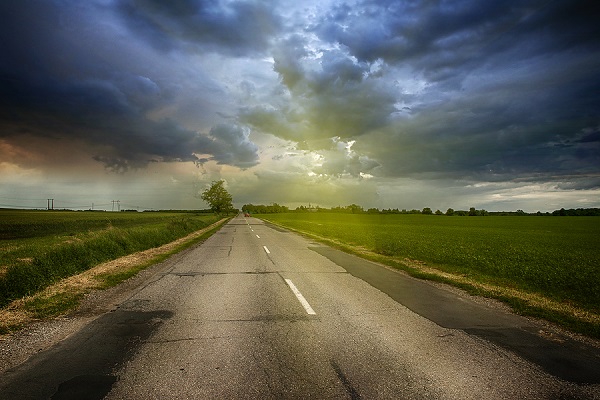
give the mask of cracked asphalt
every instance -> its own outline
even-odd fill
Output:
[[[160,269],[146,284],[112,309],[60,342],[0,376],[0,398],[29,399],[47,398],[58,399],[373,399],[600,399],[600,389],[595,372],[598,360],[596,349],[560,346],[543,342],[538,352],[550,351],[557,363],[570,362],[567,374],[552,366],[554,361],[535,356],[538,342],[523,346],[535,329],[531,322],[498,310],[485,310],[465,297],[355,258],[350,260],[328,248],[290,232],[268,226],[258,219],[236,217],[203,244],[187,252],[167,269]],[[465,313],[477,316],[473,323],[468,317],[454,318],[450,313],[460,313],[460,306],[436,308],[435,297],[449,303],[464,304]],[[315,313],[311,315],[285,280],[290,280]],[[373,282],[364,269],[385,277],[383,282]],[[509,343],[497,337],[506,327],[511,331]],[[496,324],[486,324],[490,317]]]

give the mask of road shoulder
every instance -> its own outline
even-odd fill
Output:
[[[200,244],[199,243],[172,255],[164,261],[151,265],[120,284],[104,290],[94,289],[87,289],[86,293],[77,308],[62,316],[45,320],[27,320],[21,330],[0,336],[0,374],[25,362],[32,356],[48,349],[71,336],[93,321],[105,314],[115,310],[118,305],[135,295],[141,289],[174,267],[180,258]],[[202,230],[161,247],[129,255],[97,266],[76,276],[68,278],[60,282],[56,286],[68,286],[70,281],[76,285],[83,281],[89,281],[90,277],[103,273],[117,266],[131,263],[133,257],[137,263],[146,262],[161,252],[168,252],[194,235],[199,236],[224,223],[224,219]]]

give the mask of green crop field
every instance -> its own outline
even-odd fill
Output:
[[[597,314],[600,310],[600,217],[538,217],[534,216],[458,217],[418,215],[387,215],[312,213],[261,214],[260,217],[291,228],[336,240],[354,247],[360,247],[382,255],[421,261],[439,270],[468,277],[472,280],[540,294],[555,301],[573,305]]]
[[[13,300],[36,292],[63,278],[82,272],[98,264],[135,252],[163,245],[216,222],[220,218],[212,214],[203,214],[176,212],[92,212],[0,210],[0,307],[5,306]]]

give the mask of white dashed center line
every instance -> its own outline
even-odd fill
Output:
[[[313,315],[317,314],[316,313],[301,293],[296,287],[290,279],[285,279],[285,281],[293,292],[308,314]]]
[[[260,237],[257,233],[256,237],[260,239]]]
[[[269,249],[265,246],[263,246],[264,249],[267,254],[271,254],[270,253]]]

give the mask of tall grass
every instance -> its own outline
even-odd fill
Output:
[[[218,217],[211,215],[156,213],[146,215],[133,213],[129,215],[117,214],[113,216],[106,213],[102,217],[89,212],[90,220],[82,213],[57,213],[37,214],[22,214],[25,218],[21,221],[0,220],[0,231],[13,236],[12,240],[0,240],[1,253],[0,258],[0,308],[13,300],[36,292],[63,278],[82,272],[98,264],[135,252],[163,245],[216,222]],[[5,228],[9,224],[16,232]],[[15,239],[26,235],[27,239]]]
[[[542,294],[554,300],[573,304],[597,313],[600,312],[600,218],[594,217],[457,217],[414,215],[365,215],[312,213],[302,214],[266,214],[264,218],[300,230],[310,232],[356,246],[360,246],[383,255],[420,260],[443,271],[465,275],[475,280]]]

